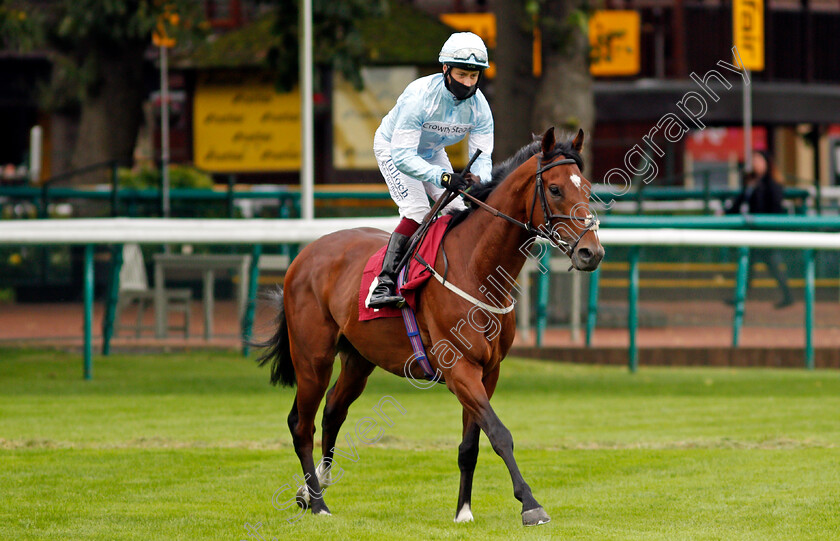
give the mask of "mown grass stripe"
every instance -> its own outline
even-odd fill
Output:
[[[840,377],[828,371],[641,368],[635,376],[620,368],[506,360],[492,404],[513,435],[520,469],[553,521],[536,529],[522,529],[507,470],[482,435],[472,508],[476,523],[453,524],[458,486],[457,448],[461,431],[461,412],[456,400],[445,389],[417,390],[405,381],[377,370],[371,377],[366,393],[352,407],[337,447],[346,451],[343,437],[387,394],[399,402],[407,414],[396,414],[379,443],[357,444],[358,460],[339,459],[345,476],[325,493],[333,517],[306,516],[291,525],[293,510],[272,507],[272,495],[292,493],[300,468],[291,446],[285,420],[295,391],[270,387],[267,372],[232,353],[195,352],[164,355],[117,355],[97,360],[97,379],[87,383],[79,379],[77,355],[51,351],[0,349],[0,539],[149,540],[251,540],[244,526],[259,523],[265,539],[630,539],[832,539],[839,530],[840,454]]]

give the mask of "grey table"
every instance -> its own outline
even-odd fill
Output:
[[[153,258],[155,283],[154,297],[155,315],[155,337],[164,338],[167,333],[167,323],[165,319],[164,306],[165,298],[164,293],[166,269],[182,271],[192,271],[201,275],[203,282],[204,330],[204,336],[207,341],[212,337],[215,275],[217,271],[233,270],[239,275],[239,282],[236,292],[238,315],[240,322],[244,313],[247,301],[249,270],[251,259],[251,255],[177,254],[155,254]]]

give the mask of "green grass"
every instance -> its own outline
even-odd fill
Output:
[[[672,539],[832,539],[840,529],[840,416],[840,380],[836,372],[786,370],[644,369],[632,376],[622,369],[506,360],[493,404],[514,436],[519,467],[553,522],[534,529],[522,528],[508,473],[483,436],[473,496],[474,524],[453,524],[458,485],[457,448],[460,437],[460,406],[443,387],[421,392],[399,378],[375,371],[364,395],[352,407],[337,448],[350,452],[344,435],[386,395],[396,398],[407,414],[390,410],[394,426],[382,425],[382,440],[365,446],[353,435],[359,460],[337,459],[345,474],[325,495],[333,517],[305,516],[291,525],[292,509],[278,511],[271,506],[272,494],[301,473],[284,423],[294,391],[268,386],[268,372],[231,353],[197,353],[96,358],[93,381],[82,381],[80,355],[48,351],[0,350],[0,539],[252,540],[243,526],[261,522],[260,535],[268,539],[461,539],[465,538]],[[285,502],[292,492],[280,490],[278,502]]]

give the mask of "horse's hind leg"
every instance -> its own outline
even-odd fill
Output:
[[[332,476],[330,469],[333,465],[333,458],[338,434],[343,423],[346,419],[349,407],[362,393],[366,385],[367,379],[376,366],[355,351],[342,351],[340,355],[342,364],[341,372],[336,382],[327,394],[322,421],[322,444],[323,458],[318,470],[319,480],[324,488],[338,480]]]
[[[461,474],[458,502],[454,522],[470,522],[474,520],[471,510],[471,494],[474,474],[479,448],[480,427],[465,408],[463,412],[463,427],[462,442],[459,447],[458,463]],[[483,382],[488,399],[492,397],[499,375],[499,368],[485,376]]]
[[[335,356],[335,338],[338,329],[332,321],[316,323],[315,318],[304,318],[300,321],[307,321],[308,326],[305,332],[300,333],[290,332],[291,342],[291,353],[295,368],[298,388],[293,409],[289,416],[289,424],[296,453],[300,461],[309,494],[308,502],[313,514],[329,514],[329,510],[324,502],[312,455],[315,429],[314,423],[317,410],[329,383]]]

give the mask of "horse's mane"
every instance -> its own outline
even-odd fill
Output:
[[[496,187],[500,184],[517,168],[541,150],[541,139],[540,135],[534,135],[534,140],[521,148],[511,157],[493,167],[490,182],[479,185],[473,186],[469,193],[477,199],[484,202]],[[561,154],[570,159],[574,159],[580,170],[584,169],[582,157],[572,146],[572,141],[567,138],[563,141],[557,141],[553,149],[542,159],[546,162]],[[449,229],[461,223],[477,206],[465,199],[464,201],[468,208],[461,211],[454,211]]]

